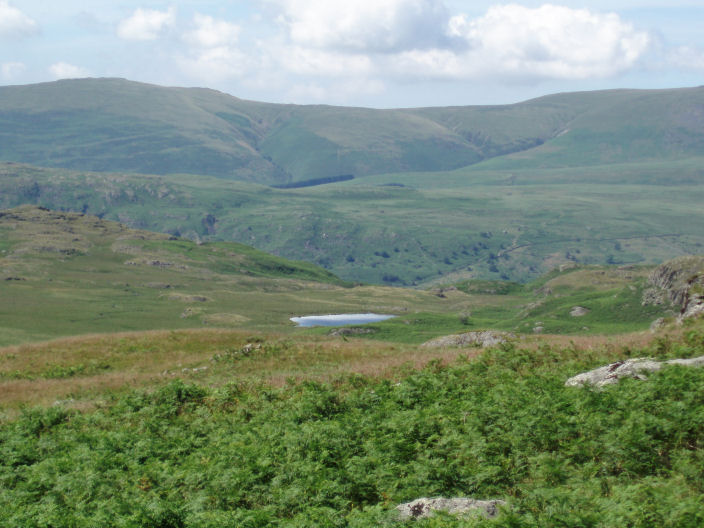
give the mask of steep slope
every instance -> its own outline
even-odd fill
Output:
[[[46,166],[88,170],[162,174],[179,173],[202,174],[269,185],[350,175],[359,176],[393,172],[450,170],[488,160],[497,168],[558,167],[662,159],[701,155],[704,151],[704,88],[647,91],[625,90],[560,94],[511,105],[387,110],[270,104],[242,100],[213,90],[160,87],[118,79],[78,79],[24,86],[0,87],[0,159]]]
[[[238,99],[210,90],[166,88],[114,79],[84,79],[63,81],[26,86],[0,88],[0,157],[7,160],[31,162],[41,165],[89,170],[164,173],[204,173],[226,178],[261,181],[265,183],[287,181],[284,172],[258,153],[254,145],[261,135],[261,126],[238,108]]]
[[[484,164],[485,168],[498,169],[515,169],[588,166],[644,161],[669,160],[701,155],[704,151],[704,87],[671,90],[621,90],[553,95],[530,101],[526,105],[545,105],[562,108],[565,116],[572,114],[573,118],[564,122],[551,140],[533,149],[490,160]]]

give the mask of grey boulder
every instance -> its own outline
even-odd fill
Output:
[[[666,365],[676,365],[696,367],[704,366],[704,355],[696,358],[682,359],[675,359],[661,362],[646,358],[637,358],[620,361],[586,372],[577,375],[570,378],[565,382],[565,386],[579,386],[588,385],[599,387],[617,383],[621,378],[628,377],[643,380],[647,379],[644,373],[657,371]]]
[[[499,513],[498,506],[506,504],[504,500],[480,500],[468,498],[448,498],[439,497],[435,498],[420,498],[410,502],[398,505],[397,508],[401,520],[426,518],[438,511],[441,511],[456,515],[467,515],[476,512],[481,514],[488,518],[496,517]]]

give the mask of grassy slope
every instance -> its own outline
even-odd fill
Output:
[[[566,169],[511,171],[491,171],[480,168],[434,173],[384,175],[312,188],[283,190],[204,177],[83,173],[15,165],[0,165],[0,208],[34,202],[51,208],[83,211],[121,221],[135,227],[208,240],[236,240],[285,257],[314,262],[349,280],[397,285],[477,278],[529,281],[563,263],[606,264],[657,263],[679,255],[701,253],[704,241],[703,193],[701,159],[693,158],[674,163],[644,164],[639,163]],[[404,180],[406,187],[384,185]]]
[[[587,166],[604,164],[675,159],[701,154],[704,146],[704,127],[701,117],[701,109],[704,98],[704,88],[689,88],[678,90],[656,90],[650,91],[622,90],[550,96],[536,100],[566,105],[571,108],[586,104],[554,139],[534,149],[509,155],[504,158],[487,162],[486,167],[494,169],[514,169]]]
[[[253,126],[247,117],[233,126],[216,114],[200,107],[198,97],[201,92],[176,89],[170,89],[109,79],[38,84],[27,87],[6,87],[1,90],[2,143],[0,156],[4,159],[29,161],[43,165],[98,170],[118,170],[162,173],[202,171],[224,177],[237,177],[244,179],[261,178],[265,181],[276,176],[274,168],[259,156],[248,142]],[[209,92],[209,99],[220,99],[218,92]],[[223,110],[223,114],[229,115],[235,112]],[[235,98],[228,98],[227,102],[236,102]]]
[[[83,79],[0,89],[0,159],[84,170],[119,171],[165,174],[176,172],[202,174],[268,184],[332,177],[342,174],[361,176],[388,172],[454,169],[508,153],[491,167],[501,168],[560,167],[674,158],[702,154],[704,132],[698,114],[704,92],[701,88],[651,91],[624,90],[553,95],[513,105],[500,106],[382,110],[320,106],[277,105],[244,101],[212,90],[159,87],[117,79]]]
[[[372,312],[398,314],[396,319],[366,327],[369,332],[363,336],[381,340],[417,344],[442,334],[472,330],[497,329],[529,333],[539,325],[547,333],[595,334],[624,332],[646,328],[652,320],[667,313],[667,307],[641,306],[640,300],[649,268],[618,269],[602,268],[576,268],[544,277],[538,282],[501,291],[505,283],[467,282],[425,291],[374,286],[351,287],[325,271],[305,262],[291,262],[236,243],[210,243],[199,245],[191,241],[144,231],[136,231],[115,223],[76,213],[58,213],[27,206],[0,213],[0,293],[4,301],[0,311],[0,345],[90,333],[136,330],[229,327],[294,332],[289,316],[310,314]],[[589,309],[588,315],[576,318],[568,314],[575,305]],[[499,292],[477,291],[477,285],[489,284]],[[320,334],[329,330],[317,329],[297,333]]]
[[[131,230],[122,225],[74,213],[56,213],[25,207],[3,213],[0,217],[0,291],[3,301],[0,311],[0,343],[7,344],[85,333],[166,328],[174,329],[213,326],[284,329],[291,325],[288,317],[310,313],[377,311],[403,312],[421,304],[429,311],[451,309],[449,303],[435,302],[433,294],[376,287],[349,288],[333,275],[308,263],[288,261],[236,243],[218,243],[198,245],[190,241],[148,232]]]

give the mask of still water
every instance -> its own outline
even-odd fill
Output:
[[[389,319],[395,317],[394,315],[388,315],[369,313],[362,314],[338,314],[295,317],[289,318],[300,327],[325,326],[333,326],[354,325],[377,322]]]

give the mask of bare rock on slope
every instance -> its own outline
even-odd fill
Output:
[[[437,511],[441,511],[457,515],[467,515],[471,513],[476,512],[483,514],[486,518],[492,518],[498,515],[498,506],[506,504],[504,500],[479,500],[468,498],[420,498],[410,502],[398,505],[397,508],[401,520],[426,518],[432,515]]]
[[[575,317],[580,317],[585,315],[589,313],[589,309],[580,306],[576,306],[572,308],[570,312],[570,316]]]
[[[505,342],[511,338],[515,338],[514,334],[492,331],[477,331],[440,337],[428,341],[422,344],[421,347],[432,348],[459,347],[485,347],[494,346]]]
[[[635,358],[617,362],[586,372],[577,375],[570,378],[565,382],[565,386],[576,386],[591,385],[597,387],[602,387],[608,385],[617,383],[621,378],[628,377],[643,380],[647,379],[646,372],[651,372],[660,370],[663,366],[670,365],[678,365],[696,367],[700,367],[704,366],[704,355],[696,358],[682,359],[677,359],[661,362],[646,358]]]
[[[704,313],[704,256],[689,256],[675,259],[658,266],[651,274],[648,280],[649,286],[643,293],[642,305],[648,305],[669,304],[678,311],[680,320],[696,316]]]

